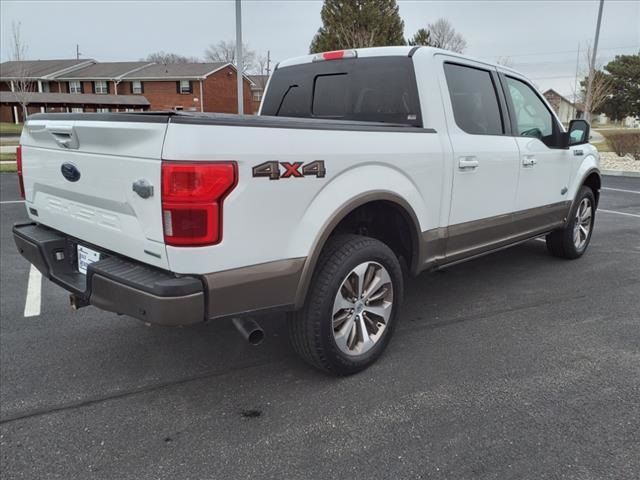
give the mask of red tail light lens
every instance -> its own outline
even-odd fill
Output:
[[[325,60],[331,60],[340,59],[344,58],[345,54],[345,50],[340,50],[336,51],[332,51],[323,53],[322,56]]]
[[[335,51],[330,51],[317,54],[312,58],[313,62],[329,60],[334,60],[352,58],[357,58],[357,52],[354,50],[337,50]]]
[[[25,199],[25,192],[23,175],[22,158],[22,148],[19,144],[16,149],[16,166],[19,185],[20,195],[21,199]]]
[[[224,198],[232,191],[237,182],[237,168],[235,162],[162,162],[162,201],[163,221],[165,244],[177,246],[200,246],[218,244],[222,239],[222,206]]]

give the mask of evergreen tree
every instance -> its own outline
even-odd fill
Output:
[[[310,53],[353,48],[396,45],[405,45],[404,32],[404,23],[400,17],[396,0],[325,0],[321,12],[322,26],[315,35],[310,47]]]
[[[611,91],[609,96],[605,101],[600,109],[604,113],[610,118],[617,120],[621,120],[627,116],[633,116],[640,117],[640,53],[635,55],[622,55],[616,56],[614,60],[609,63],[603,68],[608,72],[610,77]]]
[[[429,31],[421,27],[414,35],[411,39],[408,39],[408,45],[413,46],[433,46],[430,35]]]

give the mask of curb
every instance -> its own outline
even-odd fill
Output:
[[[640,177],[640,172],[633,171],[615,170],[601,170],[601,174],[604,175],[613,176],[634,177]]]

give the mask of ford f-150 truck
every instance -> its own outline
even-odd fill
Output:
[[[18,168],[30,223],[14,226],[14,237],[19,251],[49,279],[70,291],[73,307],[93,306],[160,325],[182,325],[230,317],[254,341],[261,335],[252,318],[257,313],[272,309],[286,310],[292,346],[308,363],[339,376],[354,373],[373,363],[387,346],[399,313],[406,279],[421,272],[444,267],[544,235],[550,254],[572,260],[584,254],[591,238],[601,182],[598,153],[589,143],[589,124],[575,119],[567,131],[530,81],[514,70],[430,47],[387,47],[329,52],[292,59],[278,64],[269,82],[258,116],[169,112],[77,114],[37,114],[28,118],[22,134]]]

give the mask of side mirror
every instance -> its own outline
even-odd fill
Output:
[[[590,126],[588,122],[584,120],[580,119],[574,119],[576,120],[571,120],[567,134],[568,140],[568,146],[579,145],[584,144],[589,142],[590,134]]]

